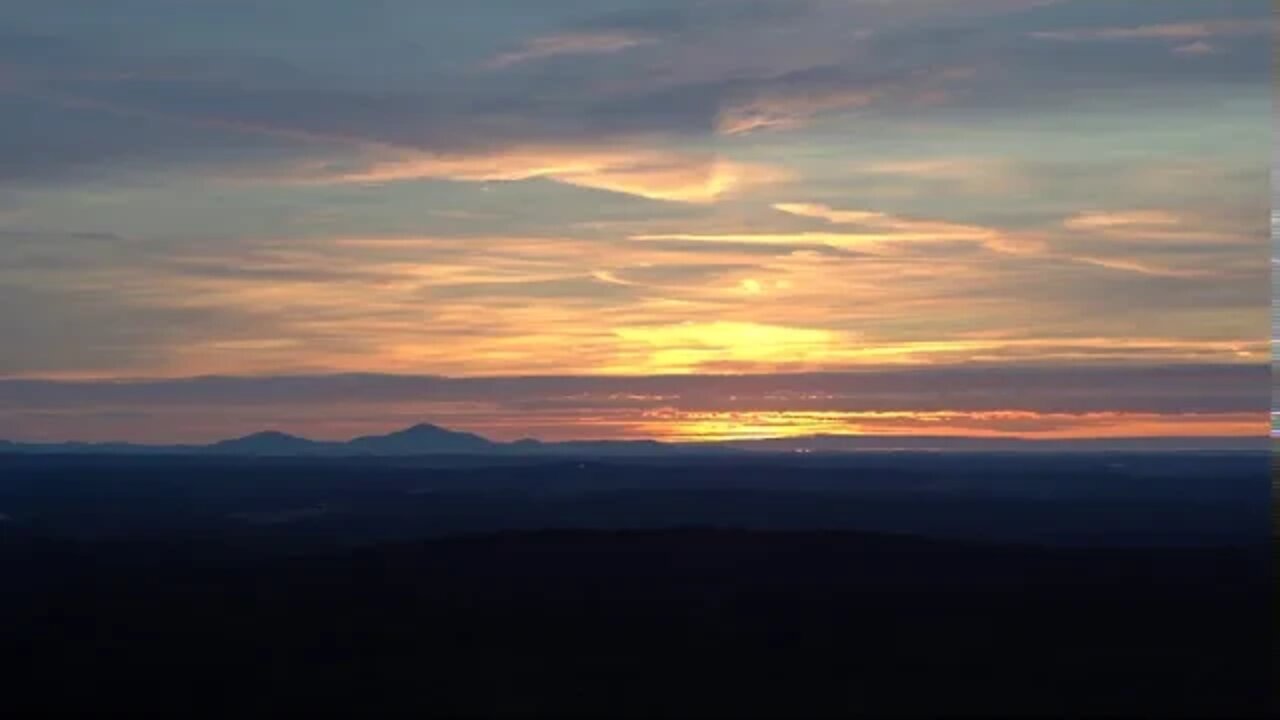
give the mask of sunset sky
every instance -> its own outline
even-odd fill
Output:
[[[335,439],[428,421],[495,437],[717,439],[822,433],[1066,437],[1266,434],[1270,390],[1272,2],[1243,0],[3,0],[0,20],[0,439],[202,441],[267,429]]]

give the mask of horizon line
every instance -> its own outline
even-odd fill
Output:
[[[632,438],[545,440],[529,435],[515,440],[496,440],[478,432],[456,429],[430,422],[421,422],[376,434],[361,434],[342,439],[318,439],[302,434],[270,427],[240,435],[202,442],[142,442],[122,440],[87,441],[70,439],[38,441],[9,440],[0,436],[0,446],[125,446],[153,449],[176,448],[212,448],[218,445],[271,436],[325,446],[349,445],[358,440],[387,438],[420,429],[438,431],[444,435],[473,438],[501,448],[530,443],[551,446],[576,445],[656,445],[673,448],[730,446],[769,443],[781,444],[826,441],[885,441],[989,444],[1036,445],[1079,445],[1108,443],[1115,444],[1147,442],[1171,443],[1179,440],[1190,444],[1197,442],[1235,443],[1256,442],[1269,446],[1278,438],[1274,433],[1258,436],[1234,434],[1097,436],[1071,437],[1038,437],[1012,434],[998,436],[933,434],[823,433],[800,435],[774,435],[753,437],[668,440],[657,438]]]

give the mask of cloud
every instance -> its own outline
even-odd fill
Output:
[[[1216,48],[1212,45],[1202,40],[1197,41],[1184,45],[1177,46],[1172,52],[1180,55],[1195,56],[1212,54],[1217,52]]]
[[[1160,210],[1133,210],[1129,211],[1092,211],[1079,213],[1063,221],[1063,227],[1070,231],[1095,234],[1100,236],[1133,242],[1168,244],[1219,245],[1250,245],[1256,242],[1255,238],[1233,229],[1216,229],[1194,221],[1181,214]]]
[[[1151,252],[1178,246],[1209,251],[1216,246],[1246,245],[1251,238],[1235,230],[1204,227],[1177,213],[1153,210],[1078,213],[1062,221],[1061,227],[1072,234],[1067,238],[1085,237],[1105,242],[1091,244],[1065,241],[1053,227],[1024,229],[1015,231],[980,225],[908,218],[875,211],[837,209],[819,203],[775,203],[773,209],[797,217],[822,221],[829,225],[859,227],[859,232],[798,230],[772,232],[636,234],[631,240],[717,244],[748,244],[801,248],[824,247],[845,251],[860,251],[883,254],[919,246],[975,245],[998,254],[1040,262],[1052,262],[1100,268],[1115,272],[1183,279],[1215,278],[1227,269],[1222,262],[1206,262],[1203,257],[1175,258],[1152,256]]]
[[[217,307],[195,308],[148,304],[133,296],[137,289],[125,278],[108,270],[91,270],[69,266],[56,268],[53,273],[68,273],[79,281],[71,286],[49,281],[45,275],[26,268],[26,282],[0,274],[0,304],[8,310],[0,315],[0,337],[4,337],[4,350],[0,354],[0,377],[37,369],[49,375],[76,375],[97,372],[116,372],[140,365],[153,365],[164,358],[169,347],[195,339],[197,333],[223,329],[234,322],[237,314]]]
[[[820,219],[834,225],[862,225],[873,231],[862,234],[840,234],[831,236],[838,247],[847,244],[929,243],[964,242],[976,243],[996,252],[1022,254],[1039,251],[1042,247],[1037,240],[1026,235],[1022,236],[990,227],[939,221],[904,218],[876,212],[838,210],[822,204],[800,203],[780,203],[772,206],[782,212],[802,217]]]
[[[609,372],[628,374],[746,372],[794,372],[858,365],[922,365],[1035,357],[1043,361],[1078,359],[1121,359],[1161,351],[1215,352],[1242,359],[1256,359],[1262,356],[1256,343],[1249,349],[1238,343],[1191,343],[1155,338],[1113,338],[1091,337],[1053,338],[1036,337],[1010,338],[953,337],[948,339],[892,341],[882,338],[875,341],[847,331],[745,322],[690,322],[617,328],[613,331],[624,343],[615,349],[615,362],[607,368]]]
[[[673,403],[683,410],[713,409],[735,395],[751,410],[777,410],[797,401],[807,410],[877,411],[992,411],[1002,409],[1062,413],[1104,412],[1181,413],[1255,412],[1269,409],[1270,395],[1257,389],[1272,382],[1267,363],[1183,364],[1058,365],[980,364],[901,368],[870,367],[855,371],[781,374],[599,376],[577,375],[458,377],[369,373],[273,376],[213,376],[160,379],[64,380],[0,379],[0,409],[73,411],[81,407],[202,408],[219,400],[236,407],[340,405],[360,401],[391,405],[399,401],[553,403],[565,400],[589,404],[596,401],[620,405]],[[1021,392],[1003,397],[994,391],[1012,385]]]
[[[729,136],[747,135],[762,131],[794,130],[805,127],[817,118],[880,105],[898,112],[903,108],[946,101],[948,89],[975,77],[977,71],[971,67],[917,68],[877,73],[864,73],[844,64],[814,66],[772,76],[748,80],[732,79],[707,89],[720,100],[715,126],[719,134]]]
[[[321,246],[313,238],[227,255],[217,263],[207,248],[183,262],[123,264],[95,281],[112,292],[76,290],[92,278],[71,267],[44,297],[93,297],[93,313],[85,303],[67,305],[70,315],[43,334],[23,335],[28,354],[11,355],[10,375],[56,370],[103,374],[362,371],[420,372],[424,369],[462,375],[585,373],[742,372],[815,370],[882,363],[948,363],[1000,358],[1042,363],[1057,358],[1185,361],[1258,358],[1266,352],[1234,338],[1251,337],[1239,323],[1207,323],[1204,318],[1246,318],[1237,311],[1248,287],[1214,282],[1213,294],[1198,286],[1147,284],[1071,274],[1056,266],[1003,267],[975,255],[819,255],[800,244],[769,254],[744,253],[739,243],[697,242],[702,251],[657,240],[473,237],[342,238]],[[1148,321],[1150,338],[1131,338],[1131,321],[1157,307],[1167,321]],[[971,332],[1023,328],[1021,337],[975,337]],[[58,336],[53,329],[90,322],[94,331]],[[1111,299],[1126,306],[1099,314],[1088,303]],[[87,352],[70,355],[61,351],[72,338]],[[49,366],[31,352],[51,354],[62,362]],[[130,350],[122,357],[106,351],[115,345]],[[112,328],[104,343],[85,343]]]
[[[1062,2],[1033,10],[1023,0],[757,1],[610,0],[594,3],[469,2],[440,14],[440,3],[394,0],[358,7],[350,2],[194,3],[11,0],[0,12],[0,208],[8,234],[0,238],[0,306],[12,340],[0,354],[0,373],[102,375],[361,371],[479,375],[648,371],[663,367],[750,372],[787,364],[774,348],[809,353],[805,368],[898,362],[1231,361],[1256,350],[1267,273],[1258,258],[1269,93],[1266,36],[1142,30],[1148,40],[1048,41],[1027,36],[1086,24],[1125,29],[1199,24],[1204,11],[1268,20],[1259,3]],[[1125,170],[1139,158],[1184,157],[1187,171],[1172,172],[1140,159],[1146,180]],[[1204,42],[1220,51],[1177,63],[1161,50]],[[474,71],[506,53],[506,73]],[[687,336],[686,322],[700,323],[707,345]]]
[[[875,94],[854,88],[848,89],[835,88],[824,91],[766,91],[748,100],[722,108],[717,123],[718,133],[725,135],[740,135],[762,130],[781,130],[801,127],[814,117],[827,112],[852,109],[867,106],[875,100]]]
[[[998,157],[955,156],[945,157],[908,158],[865,162],[856,164],[853,169],[856,174],[878,178],[887,178],[910,184],[914,188],[926,188],[930,192],[941,188],[990,195],[1011,194],[1027,187],[1033,180],[1010,159]]]
[[[1218,37],[1267,34],[1272,30],[1269,21],[1257,19],[1224,19],[1208,21],[1147,25],[1128,27],[1097,27],[1031,32],[1032,36],[1039,39],[1076,42],[1101,41],[1118,41],[1147,39],[1170,40],[1202,40]]]
[[[372,163],[365,168],[349,172],[321,173],[303,179],[317,182],[362,183],[375,184],[409,180],[442,179],[476,182],[514,181],[542,178],[570,185],[634,195],[655,200],[697,203],[712,202],[735,192],[785,179],[788,175],[780,169],[728,160],[713,153],[682,153],[620,148],[610,149],[585,149],[563,147],[514,149],[470,156],[405,153],[406,157]]]
[[[812,248],[827,248],[837,250],[860,250],[873,249],[895,241],[932,240],[937,238],[931,235],[923,238],[915,238],[887,233],[776,232],[772,233],[760,233],[743,232],[720,234],[692,233],[644,234],[630,236],[632,240],[647,242],[666,242],[699,243],[721,245],[757,245],[784,248],[790,247],[800,250]]]
[[[1266,421],[1269,371],[1266,365],[987,365],[956,367],[875,368],[843,373],[620,377],[576,376],[460,378],[366,374],[268,377],[214,377],[137,381],[0,380],[0,437],[36,440],[86,440],[209,441],[275,427],[314,437],[342,439],[428,420],[509,440],[532,434],[549,439],[643,437],[732,437],[745,433],[863,432],[909,434],[1093,436],[1099,434],[1251,434]],[[320,408],[341,408],[341,412],[316,412]]]
[[[616,53],[633,48],[658,42],[657,38],[614,30],[616,31],[572,32],[534,38],[519,50],[498,55],[485,65],[492,69],[500,69],[523,63],[568,55],[592,55]]]
[[[1075,230],[1108,230],[1139,227],[1166,227],[1179,225],[1182,221],[1176,214],[1166,211],[1139,211],[1121,212],[1092,212],[1082,213],[1064,221],[1064,227]]]
[[[640,367],[634,369],[649,372],[691,372],[710,365],[741,364],[759,366],[774,364],[794,366],[821,365],[838,358],[847,344],[839,334],[828,330],[779,326],[751,323],[718,321],[714,322],[689,322],[672,325],[654,325],[615,328],[614,333],[622,342],[621,355],[637,354]],[[633,368],[623,366],[620,370],[627,372]]]
[[[597,276],[606,281],[625,285],[664,288],[683,287],[702,287],[723,277],[753,272],[759,269],[757,265],[746,263],[710,263],[692,261],[677,264],[671,263],[646,263],[626,266],[613,270],[598,271]]]
[[[1092,89],[1102,82],[1125,83],[1140,72],[1148,83],[1192,81],[1187,69],[1096,60],[1097,52],[1052,58],[1056,68],[1026,62],[1009,38],[1024,35],[1026,2],[968,2],[965,7],[919,2],[612,3],[585,17],[562,8],[505,7],[511,23],[495,23],[485,5],[450,12],[448,23],[430,16],[432,4],[389,3],[362,15],[357,29],[350,8],[338,3],[319,5],[300,21],[282,10],[250,14],[238,7],[219,11],[219,26],[235,30],[209,36],[207,11],[192,5],[165,9],[166,37],[192,38],[192,42],[159,42],[145,30],[149,3],[105,14],[100,4],[77,2],[73,15],[55,14],[31,2],[7,11],[11,32],[0,40],[6,87],[63,98],[63,106],[0,106],[0,172],[16,180],[46,179],[70,169],[100,168],[117,173],[177,167],[192,173],[244,165],[248,173],[274,163],[328,157],[333,149],[381,145],[409,154],[501,154],[514,148],[579,146],[585,151],[644,135],[660,148],[804,127],[816,118],[858,109],[901,119],[919,117],[918,101],[947,92],[945,103],[930,113],[944,113],[963,96],[951,93],[958,83],[973,96],[968,105],[993,112],[1056,99],[1072,100],[1053,85],[1061,81]],[[536,67],[531,74],[457,72],[489,59],[507,67],[570,54],[585,60],[572,67]],[[1253,20],[1142,25],[1194,38],[1189,26],[1227,34]],[[591,62],[599,56],[653,43],[661,37],[663,53],[635,53],[611,63]],[[980,85],[965,81],[965,68],[1014,70]],[[40,152],[16,140],[26,128],[41,128]],[[89,31],[98,17],[119,40],[104,44]],[[1215,58],[1203,71],[1221,73],[1255,66],[1217,67]],[[326,40],[339,29],[347,40],[337,47]],[[85,17],[84,24],[67,24],[71,15]]]
[[[965,180],[985,176],[995,170],[1004,170],[1002,160],[991,158],[974,158],[950,157],[948,158],[933,158],[878,161],[857,166],[859,171],[874,174],[907,176],[914,179]]]
[[[1185,269],[1162,266],[1157,264],[1145,263],[1140,260],[1121,258],[1093,257],[1088,256],[1070,257],[1071,261],[1113,270],[1124,272],[1161,277],[1180,278],[1204,278],[1213,277],[1217,274],[1211,270],[1191,268]]]
[[[1242,37],[1258,38],[1270,33],[1273,26],[1268,18],[1230,18],[1224,19],[1180,22],[1123,27],[1096,27],[1032,32],[1030,36],[1043,40],[1077,43],[1115,43],[1131,41],[1161,41],[1174,44],[1169,48],[1171,53],[1187,57],[1215,55],[1219,52],[1218,44],[1209,42]]]

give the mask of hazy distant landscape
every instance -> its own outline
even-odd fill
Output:
[[[1264,454],[940,454],[880,453],[867,455],[546,458],[467,455],[367,458],[0,455],[0,511],[8,517],[7,526],[37,529],[56,535],[129,537],[169,532],[260,533],[319,538],[340,545],[456,533],[545,528],[658,528],[689,525],[776,529],[849,529],[1002,541],[1126,545],[1249,543],[1266,538],[1270,530],[1270,458]]]
[[[672,712],[774,716],[783,712],[1023,715],[1056,713],[1263,716],[1270,698],[1271,596],[1270,458],[1264,454],[890,454],[873,455],[607,458],[488,457],[473,455],[366,458],[0,455],[0,558],[5,568],[6,645],[22,658],[9,706],[66,709],[129,707],[175,712],[192,704],[230,711],[248,694],[260,710],[404,709],[501,717],[569,713]]]

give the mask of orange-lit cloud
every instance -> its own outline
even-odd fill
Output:
[[[1259,435],[1267,422],[1266,416],[1258,413],[1167,415],[1117,412],[1073,414],[1014,411],[975,412],[781,412],[731,411],[699,412],[653,411],[645,414],[644,430],[656,437],[678,441],[715,441],[826,436],[912,436],[1055,440],[1089,438],[1176,437],[1245,437]]]
[[[821,219],[836,225],[861,225],[880,231],[884,239],[878,242],[972,242],[981,244],[994,251],[1018,254],[1038,251],[1042,247],[1039,240],[1026,234],[1018,235],[991,227],[939,221],[905,218],[874,212],[838,210],[820,204],[783,203],[772,206],[777,210],[797,216]]]
[[[136,317],[160,312],[215,321],[203,330],[164,338],[145,355],[145,364],[107,366],[101,371],[161,375],[365,371],[493,376],[514,372],[610,374],[811,371],[880,364],[914,366],[993,361],[1251,362],[1270,356],[1260,325],[1233,305],[1173,307],[1144,321],[1144,337],[1133,336],[1134,315],[1102,304],[1111,292],[1145,303],[1148,298],[1129,289],[1144,276],[1159,278],[1152,303],[1183,287],[1202,293],[1227,266],[1195,254],[1186,262],[1108,252],[1111,241],[1099,231],[1133,226],[1177,227],[1171,213],[1082,214],[1074,219],[1079,234],[1098,241],[1077,251],[1028,254],[933,250],[932,239],[985,246],[1002,238],[1000,230],[808,204],[791,204],[790,220],[761,207],[763,223],[801,219],[839,225],[826,232],[688,233],[641,235],[638,241],[608,226],[585,235],[360,236],[271,240],[245,250],[195,245],[160,266],[43,267],[40,282],[72,284],[90,298],[109,292]],[[701,219],[655,221],[710,229],[739,226],[738,204]],[[5,282],[31,281],[34,271],[2,272]],[[1095,289],[1074,297],[1077,284]],[[1053,241],[1075,242],[1074,234]]]
[[[885,226],[866,233],[782,233],[751,235],[654,235],[655,239],[493,236],[445,237],[357,237],[279,242],[274,250],[229,257],[210,252],[148,269],[42,270],[51,282],[73,282],[85,292],[111,292],[129,302],[132,313],[165,312],[243,318],[150,352],[144,372],[160,375],[379,370],[474,375],[575,372],[611,374],[799,371],[882,364],[929,365],[1000,360],[1033,362],[1076,360],[1241,362],[1268,357],[1269,346],[1242,331],[1246,317],[1228,307],[1196,309],[1198,323],[1179,323],[1180,309],[1148,322],[1148,337],[1134,337],[1126,317],[1077,311],[1069,323],[1055,315],[1063,292],[1045,297],[1024,290],[1032,274],[1049,290],[1087,278],[1071,265],[1098,267],[1097,287],[1110,288],[1107,272],[1160,276],[1200,283],[1214,281],[1194,268],[1120,256],[981,255],[841,254],[813,252],[823,245],[874,250],[941,236],[986,244],[988,232],[865,212],[806,206],[790,209],[840,220],[865,219]],[[1115,219],[1087,218],[1084,226],[1115,227]],[[752,252],[760,242],[780,247],[779,252]]]
[[[857,225],[863,228],[862,232],[804,232],[772,233],[750,232],[727,234],[708,234],[686,233],[634,235],[632,239],[644,241],[671,240],[714,243],[749,243],[806,246],[826,246],[844,250],[883,249],[897,243],[968,242],[980,244],[999,252],[1019,253],[1033,251],[1040,246],[1034,238],[1019,236],[988,227],[939,221],[904,218],[877,212],[845,210],[837,210],[824,205],[800,203],[777,203],[773,208],[794,216],[823,220],[832,225]]]
[[[777,364],[820,365],[833,359],[844,347],[839,334],[827,330],[764,325],[753,323],[719,322],[690,322],[673,325],[645,326],[616,328],[614,332],[623,344],[640,347],[639,367],[623,368],[634,371],[644,367],[651,372],[689,372],[703,366],[715,364],[749,364],[764,365]]]
[[[405,152],[394,158],[376,161],[357,171],[313,176],[311,181],[380,184],[406,180],[441,179],[476,182],[515,181],[542,178],[570,185],[629,194],[659,200],[695,203],[711,202],[738,191],[784,179],[789,175],[780,169],[729,160],[712,153],[686,153],[625,149],[579,149],[571,147],[514,149],[473,155],[452,155]]]
[[[1177,213],[1161,210],[1136,210],[1116,212],[1083,212],[1063,221],[1063,227],[1074,232],[1089,233],[1121,240],[1157,243],[1175,243],[1212,245],[1223,244],[1253,244],[1257,239],[1233,230],[1223,230],[1207,227]]]
[[[839,249],[856,250],[894,241],[902,241],[914,239],[937,239],[933,236],[905,236],[888,233],[834,233],[812,232],[774,233],[757,233],[746,232],[727,234],[709,234],[681,233],[636,235],[631,238],[638,241],[671,241],[728,244],[752,244],[805,247],[822,246]]]
[[[1181,221],[1178,215],[1167,211],[1130,211],[1126,212],[1111,212],[1107,213],[1097,212],[1082,213],[1064,221],[1064,227],[1075,230],[1107,230],[1123,228],[1162,226],[1164,227],[1180,225]]]
[[[1107,338],[1028,338],[1012,339],[984,338],[896,342],[883,340],[871,341],[852,333],[813,328],[779,326],[745,322],[686,323],[618,328],[613,331],[623,343],[614,349],[615,364],[607,366],[608,371],[626,374],[715,372],[806,371],[863,365],[924,365],[1020,357],[1027,353],[1044,360],[1068,360],[1095,357],[1138,357],[1154,352],[1210,351],[1235,360],[1264,357],[1266,347],[1261,343],[1188,343],[1156,338],[1111,339]]]
[[[1144,263],[1140,261],[1130,259],[1080,256],[1070,258],[1075,262],[1123,272],[1128,272],[1159,277],[1182,278],[1196,278],[1209,277],[1213,275],[1213,271],[1198,269],[1182,269]]]

